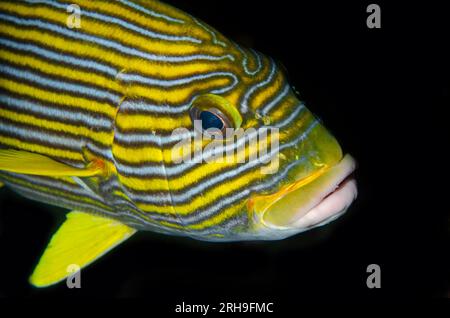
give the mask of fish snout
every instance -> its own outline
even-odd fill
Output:
[[[356,182],[352,176],[356,166],[356,162],[351,156],[347,154],[335,165],[331,167],[322,169],[305,178],[301,179],[272,195],[253,198],[252,205],[253,212],[258,216],[260,222],[267,228],[281,230],[294,230],[303,231],[313,227],[323,225],[337,218],[345,212],[357,196],[357,189]]]

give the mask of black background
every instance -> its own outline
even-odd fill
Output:
[[[0,297],[36,299],[68,299],[124,297],[142,297],[148,307],[172,312],[174,304],[186,301],[203,304],[219,301],[273,301],[279,311],[303,301],[367,301],[443,297],[449,297],[448,229],[450,225],[448,213],[449,207],[439,201],[448,197],[448,168],[449,124],[444,112],[449,106],[449,77],[445,46],[449,39],[448,18],[443,7],[429,2],[418,4],[375,1],[381,6],[382,29],[368,29],[366,25],[366,6],[372,2],[323,1],[251,1],[237,0],[191,1],[166,1],[207,22],[228,37],[254,48],[281,61],[289,72],[290,79],[309,108],[320,117],[341,143],[344,149],[355,157],[359,164],[356,175],[359,187],[359,197],[346,215],[331,225],[281,241],[222,244],[201,242],[141,232],[82,272],[82,289],[70,290],[63,284],[40,290],[29,287],[27,279],[52,233],[64,219],[64,211],[26,200],[5,189],[0,190]],[[367,266],[373,263],[381,265],[381,289],[366,288]]]

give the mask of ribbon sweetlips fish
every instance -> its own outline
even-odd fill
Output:
[[[62,0],[8,0],[0,2],[0,183],[28,198],[70,209],[66,220],[53,236],[30,279],[33,285],[41,287],[56,283],[68,276],[67,267],[72,264],[86,266],[138,231],[151,231],[213,241],[256,240],[274,240],[284,238],[331,221],[343,213],[357,196],[355,181],[350,176],[356,164],[350,155],[344,155],[337,141],[299,100],[287,81],[281,67],[271,58],[232,42],[201,21],[168,5],[155,1]],[[200,149],[200,160],[184,160],[186,149],[190,153]],[[275,137],[278,145],[255,157],[262,145],[270,145]],[[244,130],[242,135],[216,135],[208,132],[224,132],[230,130]],[[221,160],[215,156],[220,153],[232,153],[231,158],[244,160]],[[195,138],[208,134],[217,138]],[[181,141],[186,147],[177,148]]]

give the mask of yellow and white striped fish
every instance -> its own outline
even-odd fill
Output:
[[[355,182],[347,178],[354,169],[354,160],[348,155],[344,155],[336,140],[297,98],[279,67],[272,59],[250,49],[242,48],[199,20],[168,5],[155,1],[120,0],[116,1],[96,0],[1,0],[0,5],[0,182],[28,198],[70,209],[66,221],[54,235],[30,279],[35,286],[47,286],[62,280],[69,275],[67,268],[72,264],[84,267],[141,229],[214,241],[281,239],[331,221],[344,212],[356,196]],[[243,130],[247,133],[210,147],[212,140],[196,139],[210,128]],[[185,160],[177,145],[186,139],[188,155],[200,149],[200,160]],[[260,146],[270,144],[275,136],[279,145],[255,159],[253,155],[260,152]],[[231,160],[220,161],[214,156],[223,152],[232,153]],[[269,168],[273,159],[277,160],[276,169]],[[194,125],[195,120],[202,120],[200,127]]]

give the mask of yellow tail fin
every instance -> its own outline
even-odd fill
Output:
[[[30,283],[37,287],[45,287],[61,281],[72,274],[69,269],[73,265],[82,268],[88,265],[134,234],[136,230],[114,220],[81,212],[73,211],[68,214],[66,220],[53,236],[34,271],[30,279]]]

